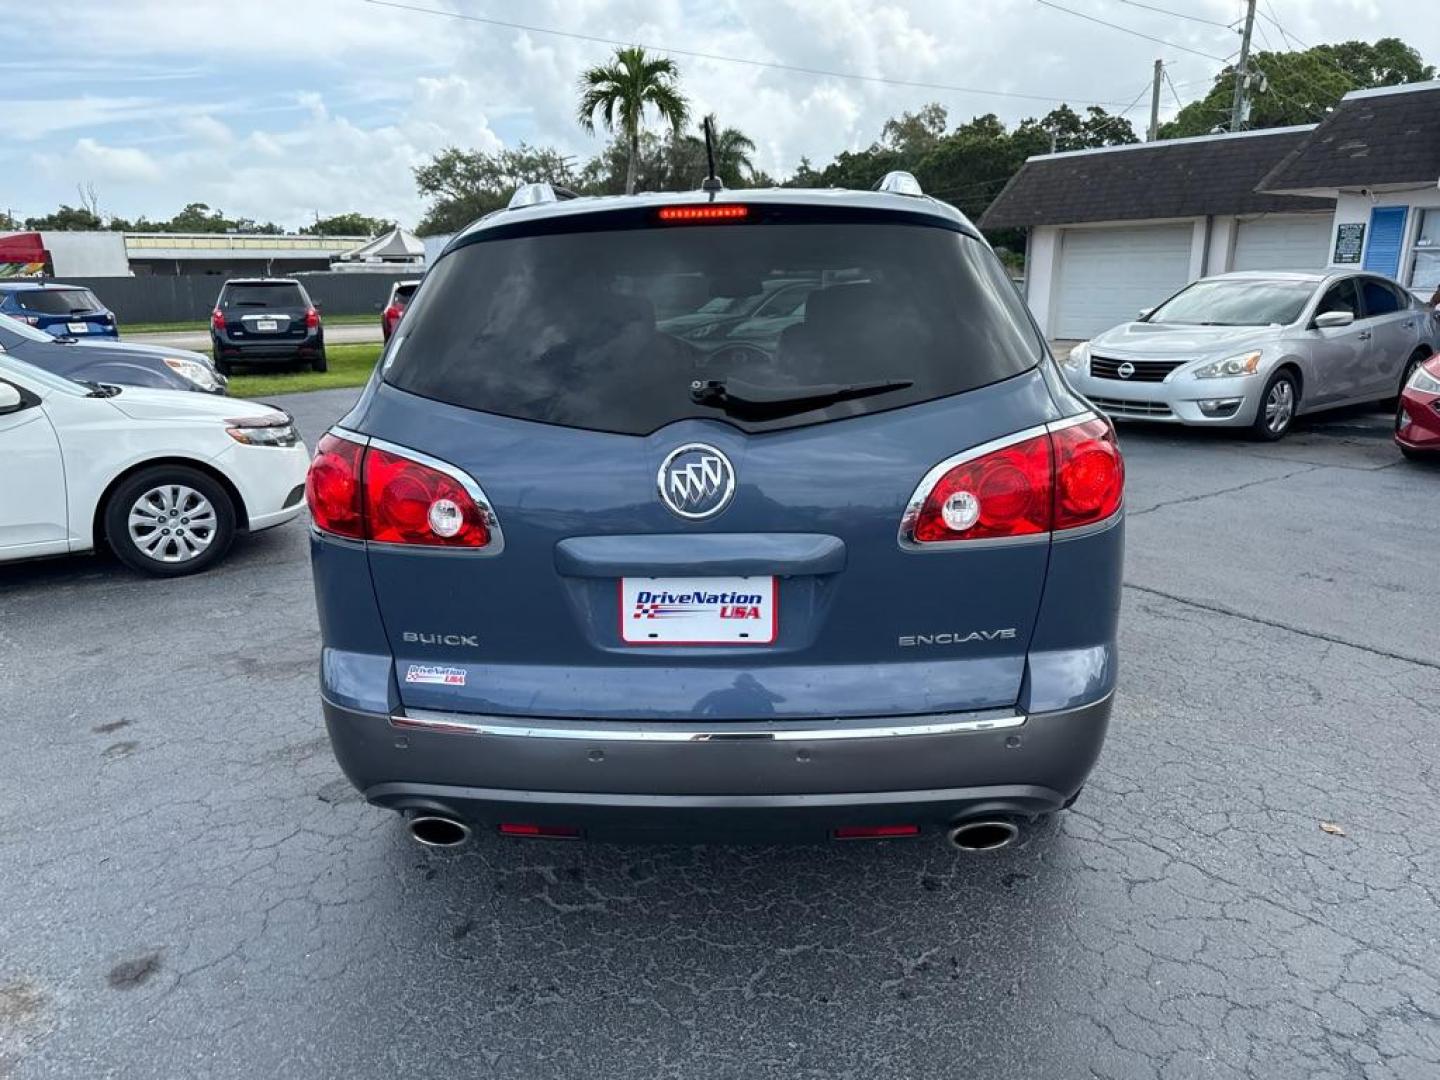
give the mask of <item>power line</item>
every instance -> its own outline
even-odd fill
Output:
[[[1183,111],[1184,107],[1175,84],[1169,75],[1168,70],[1162,69],[1165,81],[1169,87],[1173,96],[1177,106],[1177,110]]]
[[[1174,17],[1181,18],[1223,29],[1227,31],[1233,31],[1231,24],[1151,5],[1134,0],[1118,0],[1130,6],[1168,15]]]
[[[779,70],[795,73],[896,86],[1005,98],[1023,99],[1051,103],[1064,103],[1075,99],[1060,95],[1042,95],[910,80],[905,80],[738,57],[561,30],[470,14],[423,7],[393,0],[361,0],[370,5],[535,33],[620,47],[638,46],[659,53],[669,53],[720,62]],[[1120,102],[1110,101],[1078,100],[1081,105],[1117,106]]]
[[[1223,63],[1228,62],[1229,57],[1222,57],[1147,34],[1119,24],[1109,22],[1076,10],[1064,7],[1049,0],[1035,0],[1042,5],[1140,38],[1176,49]]]

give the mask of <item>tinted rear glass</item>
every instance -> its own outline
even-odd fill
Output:
[[[290,308],[307,306],[299,286],[293,283],[276,283],[272,284],[240,284],[228,285],[223,289],[222,307],[259,307]]]
[[[415,285],[402,285],[396,287],[394,297],[395,302],[403,304],[408,302],[413,296],[418,287]]]
[[[749,430],[766,430],[855,416],[951,395],[1011,377],[1036,365],[1042,348],[1017,293],[992,253],[980,242],[947,228],[905,224],[767,223],[707,226],[665,226],[533,236],[471,243],[440,260],[387,358],[384,378],[403,390],[476,410],[587,429],[643,435],[682,418],[728,419]],[[735,418],[691,398],[693,382],[732,383],[771,392],[878,381],[909,382],[909,387],[760,420]]]
[[[20,308],[31,313],[50,315],[64,315],[82,312],[95,312],[102,306],[88,289],[22,290],[16,294]]]

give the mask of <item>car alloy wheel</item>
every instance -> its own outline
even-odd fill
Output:
[[[146,490],[130,507],[127,525],[129,535],[136,549],[148,558],[163,563],[185,563],[202,556],[215,538],[218,525],[216,511],[204,495],[190,487],[179,484],[166,484]]]
[[[1269,388],[1263,404],[1266,427],[1271,434],[1278,437],[1289,427],[1295,412],[1295,395],[1293,383],[1287,379],[1279,379]]]

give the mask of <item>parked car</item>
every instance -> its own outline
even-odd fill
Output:
[[[87,337],[118,338],[118,319],[89,288],[53,282],[0,281],[0,314],[4,314],[57,337]]]
[[[129,567],[155,576],[176,576],[206,570],[222,559],[237,531],[260,531],[287,522],[301,513],[307,452],[289,416],[273,407],[234,399],[74,381],[8,353],[0,354],[0,461],[6,463],[0,481],[0,562],[91,550],[105,543]]]
[[[421,844],[460,844],[478,825],[510,836],[880,838],[942,832],[963,848],[1003,847],[1025,820],[1072,802],[1099,754],[1111,709],[1121,577],[1123,466],[1112,426],[1067,386],[995,255],[965,216],[893,176],[876,192],[756,190],[565,200],[540,184],[463,233],[429,271],[398,338],[352,412],[320,440],[306,483],[323,648],[322,704],[338,762],[368,800],[401,812]],[[656,325],[656,297],[774,267],[805,268],[830,285],[810,293],[804,317],[767,348],[753,343],[713,353]]]
[[[163,389],[185,390],[224,395],[229,381],[213,369],[205,355],[183,350],[113,341],[80,340],[70,337],[55,337],[18,320],[0,314],[0,353],[8,353],[49,372],[74,380]]]
[[[1400,397],[1397,409],[1395,441],[1407,458],[1436,460],[1440,458],[1440,357],[1431,357],[1414,368]]]
[[[228,376],[236,363],[257,364],[302,364],[319,373],[327,369],[322,320],[318,306],[312,301],[301,283],[293,279],[231,279],[223,285],[211,317],[212,355],[216,369]]]
[[[381,318],[383,340],[388,341],[392,335],[412,297],[420,284],[419,280],[407,280],[394,283]]]
[[[1297,415],[1395,397],[1416,365],[1440,346],[1440,325],[1427,307],[1389,278],[1362,272],[1294,273],[1251,271],[1225,274],[1196,281],[1141,316],[1075,347],[1063,364],[1072,385],[1111,417],[1245,429],[1260,440],[1282,439]]]

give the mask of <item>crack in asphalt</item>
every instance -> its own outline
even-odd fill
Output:
[[[1201,610],[1246,621],[1255,624],[1290,632],[1303,637],[1355,649],[1373,655],[1412,664],[1433,670],[1440,670],[1440,661],[1413,656],[1376,647],[1319,631],[1311,630],[1278,620],[1243,612],[1224,604],[1203,601],[1126,581],[1123,585],[1125,589],[1165,599]]]
[[[1273,477],[1259,479],[1235,486],[1161,502],[1142,509],[1127,512],[1129,517],[1139,517],[1164,508],[1198,502],[1223,495],[1239,492],[1262,485],[1281,481],[1325,468],[1329,466],[1315,464]]]

